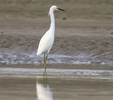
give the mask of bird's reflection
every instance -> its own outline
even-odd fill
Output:
[[[44,69],[43,76],[43,83],[46,87],[47,83],[47,78],[46,69]]]
[[[45,68],[43,75],[43,84],[40,84],[38,79],[37,78],[36,85],[36,90],[37,96],[37,100],[53,100],[53,96],[49,86],[47,83],[47,75],[46,70]]]
[[[51,91],[50,90],[49,86],[47,84],[47,86],[40,84],[37,82],[36,83],[37,95],[37,99],[40,100],[53,100],[53,96]]]

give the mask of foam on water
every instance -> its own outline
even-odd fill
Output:
[[[49,64],[78,64],[76,65],[85,64],[98,64],[107,65],[105,64],[109,65],[113,65],[113,61],[101,61],[97,59],[92,58],[90,55],[83,55],[85,54],[73,56],[66,55],[50,54],[49,54],[47,62]],[[0,63],[13,64],[42,64],[43,62],[43,55],[41,55],[37,57],[35,53],[30,54],[26,53],[17,54],[15,53],[1,53],[0,56]]]

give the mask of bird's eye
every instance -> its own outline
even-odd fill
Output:
[[[58,7],[55,8],[58,9]]]

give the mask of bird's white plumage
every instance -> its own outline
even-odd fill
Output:
[[[53,96],[51,91],[50,90],[49,86],[47,84],[47,88],[37,82],[36,85],[36,89],[38,100],[53,100]]]
[[[41,55],[40,54],[47,51],[49,54],[49,52],[53,45],[54,41],[54,36],[51,36],[50,32],[51,33],[50,29],[49,31],[46,32],[46,33],[41,39],[39,43],[38,52],[37,50],[37,55]]]
[[[52,6],[49,11],[50,16],[51,20],[51,22],[49,30],[44,34],[39,43],[38,49],[37,52],[37,56],[43,53],[44,52],[50,53],[49,52],[53,45],[54,41],[55,25],[55,20],[54,15],[54,11],[57,10],[57,6]]]

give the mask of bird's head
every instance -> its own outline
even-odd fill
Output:
[[[52,6],[51,7],[49,11],[49,15],[52,11],[58,10],[65,11],[65,10],[58,7],[54,5]]]

